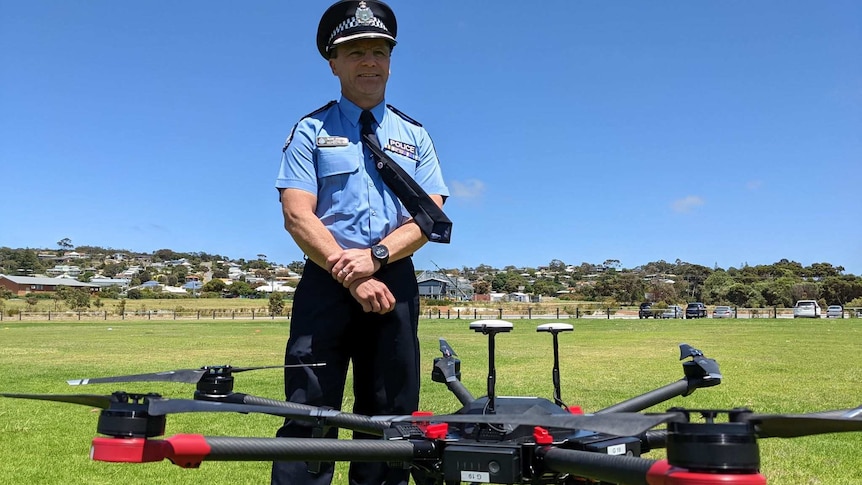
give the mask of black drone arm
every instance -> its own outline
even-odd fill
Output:
[[[296,461],[411,462],[438,458],[434,442],[423,440],[412,441],[356,440],[346,440],[311,438],[270,438],[214,437],[186,434],[159,440],[136,438],[93,438],[91,457],[95,461],[140,463],[161,461],[166,459],[183,468],[198,468],[202,461],[273,461],[277,460]]]
[[[659,388],[595,412],[595,414],[604,414],[622,412],[639,412],[678,396],[683,396],[688,394],[689,386],[689,380],[685,378],[678,381]]]
[[[373,420],[367,416],[343,412],[335,413],[317,414],[322,408],[285,401],[281,401],[239,393],[233,393],[218,401],[260,406],[281,407],[287,409],[310,412],[307,418],[300,416],[295,419],[318,423],[324,425],[348,429],[366,433],[377,436],[383,436],[385,430],[391,428],[391,423],[378,420]]]
[[[690,357],[692,359],[683,363],[684,378],[678,381],[598,411],[594,414],[600,414],[620,412],[639,412],[678,396],[688,396],[698,389],[721,384],[722,377],[717,362],[704,356],[702,352],[686,344],[680,344],[680,361]]]
[[[650,471],[659,461],[622,455],[612,455],[551,447],[544,447],[537,452],[545,468],[552,471],[569,474],[580,477],[586,477],[595,480],[623,485],[648,485],[647,476]]]

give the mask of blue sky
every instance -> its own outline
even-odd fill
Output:
[[[391,0],[400,25],[386,100],[425,125],[434,139],[452,195],[444,208],[454,223],[451,245],[427,244],[415,257],[419,269],[509,265],[535,267],[559,259],[570,264],[618,259],[626,269],[660,259],[723,267],[770,264],[784,258],[803,263],[828,262],[862,276],[862,1],[842,1],[516,1]],[[330,1],[89,1],[0,0],[0,246],[50,248],[67,236],[73,243],[146,252],[167,248],[183,252],[202,251],[249,259],[265,253],[271,261],[289,263],[303,256],[283,228],[274,183],[283,141],[298,118],[338,96],[340,88],[313,44],[318,20]]]

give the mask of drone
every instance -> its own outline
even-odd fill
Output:
[[[477,320],[469,328],[488,337],[488,369],[485,394],[476,398],[461,381],[461,362],[452,346],[443,338],[438,339],[441,356],[434,359],[431,380],[445,385],[462,406],[456,413],[438,415],[421,411],[406,416],[368,416],[234,392],[234,373],[289,366],[244,367],[216,366],[135,375],[69,380],[70,385],[155,381],[180,382],[197,385],[193,399],[167,399],[156,393],[138,394],[118,391],[108,395],[82,394],[26,394],[0,393],[0,397],[43,400],[84,405],[101,409],[90,455],[93,461],[143,463],[167,460],[183,468],[199,468],[204,461],[321,461],[384,462],[410,467],[415,483],[441,485],[468,483],[570,485],[591,483],[629,485],[766,485],[766,477],[760,473],[758,439],[862,431],[862,407],[800,414],[758,414],[747,408],[719,409],[690,409],[674,407],[662,413],[649,413],[645,410],[676,397],[721,384],[723,378],[718,363],[687,343],[679,344],[683,378],[590,414],[562,401],[558,336],[575,328],[569,323],[538,324],[536,331],[551,334],[553,350],[553,398],[496,395],[496,336],[512,331],[513,323],[502,320]],[[168,414],[199,412],[262,413],[303,421],[320,428],[337,427],[372,434],[380,439],[355,440],[320,438],[214,437],[183,433],[162,439]],[[643,453],[664,448],[665,459],[644,458]]]

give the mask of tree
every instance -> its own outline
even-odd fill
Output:
[[[71,249],[74,247],[70,238],[63,238],[57,242],[57,246],[62,249],[65,250]]]
[[[491,285],[488,281],[480,280],[473,283],[474,293],[477,294],[483,294],[481,295],[489,294],[491,289]]]
[[[211,292],[220,293],[226,289],[227,285],[223,280],[219,279],[212,279],[206,283],[202,286],[201,291],[206,292]]]
[[[269,310],[272,315],[280,315],[284,310],[285,304],[283,299],[283,295],[279,292],[272,292],[269,296],[268,307],[269,305]]]
[[[73,310],[81,310],[90,307],[90,294],[87,288],[79,288],[64,286],[62,286],[57,289],[57,295]]]
[[[293,261],[287,265],[288,269],[298,274],[302,274],[305,265],[305,261]]]

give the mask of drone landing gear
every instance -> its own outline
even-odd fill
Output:
[[[568,410],[568,408],[561,399],[561,390],[559,364],[559,352],[558,335],[560,332],[573,331],[573,325],[564,323],[549,323],[537,326],[537,332],[548,332],[552,334],[553,338],[553,348],[554,362],[552,372],[552,377],[554,388],[554,402],[563,409]]]
[[[470,328],[477,332],[480,332],[488,336],[489,356],[489,370],[487,380],[487,401],[486,414],[495,414],[495,382],[496,378],[495,359],[495,337],[497,333],[506,332],[510,332],[513,327],[513,323],[501,320],[480,320],[470,324]]]

